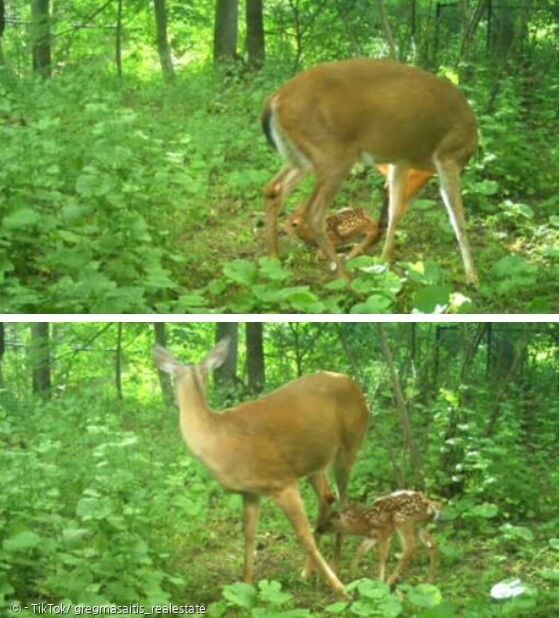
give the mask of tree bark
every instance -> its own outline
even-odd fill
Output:
[[[249,65],[253,68],[258,69],[263,66],[265,58],[265,41],[263,25],[263,0],[246,0],[246,15],[247,37],[247,48]]]
[[[389,22],[385,5],[384,0],[377,0],[378,2],[381,21],[384,31],[386,39],[390,52],[390,56],[392,60],[398,60],[398,51],[393,34],[392,29]]]
[[[214,46],[213,55],[215,63],[220,63],[224,61],[235,61],[237,58],[237,38],[238,16],[238,0],[216,0],[214,39]]]
[[[238,380],[236,371],[237,365],[238,341],[238,323],[234,322],[220,322],[216,324],[216,332],[215,339],[216,343],[225,337],[229,337],[230,343],[227,356],[222,366],[214,370],[214,376],[215,382],[218,388],[229,392],[235,388]]]
[[[31,27],[32,49],[32,63],[34,72],[44,78],[51,77],[51,54],[49,0],[32,0],[31,7]]]
[[[46,399],[50,398],[51,386],[50,353],[49,326],[48,322],[31,323],[31,356],[32,378],[32,389],[34,394]]]
[[[497,28],[492,29],[492,37],[491,46],[494,52],[499,56],[507,56],[515,41],[516,37],[515,11],[507,4],[512,4],[506,0],[499,0],[498,5],[494,7],[489,2],[489,8],[494,14]],[[515,0],[514,4],[518,4]]]
[[[123,400],[122,383],[122,346],[123,324],[122,322],[117,322],[117,339],[115,359],[115,384],[117,396],[118,400]]]
[[[3,373],[2,368],[3,359],[5,352],[5,327],[3,322],[0,322],[0,388],[3,388],[4,384]]]
[[[122,20],[123,0],[117,0],[117,17],[116,30],[115,53],[115,60],[117,71],[118,78],[122,78]]]
[[[260,322],[247,322],[246,327],[247,357],[247,365],[248,387],[251,394],[255,395],[263,391],[265,383],[265,364],[263,348],[263,324]]]
[[[417,43],[416,39],[417,27],[417,0],[410,0],[410,34],[413,44],[416,45]]]
[[[5,7],[4,0],[0,0],[0,66],[5,64],[2,45],[2,40],[5,28]]]
[[[169,375],[159,370],[158,371],[159,381],[163,400],[166,405],[171,405],[173,402],[173,390]],[[165,323],[157,322],[153,324],[156,343],[165,348],[167,344],[166,339],[166,327]]]
[[[165,0],[154,0],[155,20],[156,28],[157,48],[164,80],[169,83],[173,82],[175,78],[174,68],[172,62],[167,33],[167,16]]]
[[[389,346],[385,330],[383,324],[378,324],[379,340],[389,374],[395,399],[398,418],[402,432],[404,447],[408,450],[413,473],[415,487],[420,490],[424,485],[423,465],[421,455],[413,436],[411,424],[399,377],[396,368],[391,350]]]

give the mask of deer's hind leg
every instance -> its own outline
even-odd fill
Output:
[[[271,257],[279,258],[279,249],[277,225],[277,220],[279,212],[285,200],[289,195],[303,179],[307,173],[305,169],[293,166],[283,170],[270,181],[264,189],[266,213],[265,235],[268,252]]]
[[[255,541],[256,531],[260,513],[260,497],[254,494],[243,494],[244,512],[244,519],[243,523],[245,538],[245,553],[244,564],[243,581],[251,584],[254,580],[254,563]]]

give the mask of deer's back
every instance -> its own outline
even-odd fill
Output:
[[[286,479],[294,480],[326,467],[344,450],[357,448],[364,438],[369,420],[368,408],[360,390],[351,379],[344,375],[326,372],[301,378],[255,401],[244,403],[217,416],[214,428],[219,455],[220,471],[214,471],[223,484],[231,489],[264,492],[285,485]],[[258,488],[248,486],[256,482]]]
[[[270,102],[277,114],[282,128],[309,159],[314,160],[325,150],[332,149],[333,139],[338,149],[352,152],[354,159],[369,154],[376,163],[387,163],[405,160],[417,169],[433,169],[432,156],[442,144],[443,149],[458,150],[464,165],[477,147],[477,121],[465,97],[454,85],[423,70],[396,62],[364,59],[353,59],[316,66],[298,75],[279,89]]]

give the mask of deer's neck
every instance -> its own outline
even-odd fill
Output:
[[[177,397],[180,413],[180,425],[182,434],[186,443],[195,456],[203,460],[215,436],[212,426],[215,419],[214,415],[207,406],[201,381],[194,367],[188,368],[177,389]]]

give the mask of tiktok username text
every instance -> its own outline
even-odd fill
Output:
[[[206,606],[198,604],[192,605],[179,605],[173,604],[146,606],[140,604],[120,605],[90,605],[80,604],[76,605],[60,603],[32,603],[26,606],[14,605],[10,606],[11,614],[15,616],[25,610],[34,614],[41,615],[99,616],[165,616],[188,615],[205,615],[207,610]]]

